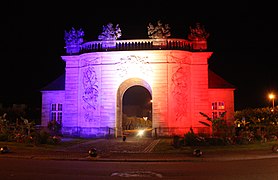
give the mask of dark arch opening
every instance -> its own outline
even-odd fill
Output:
[[[122,126],[123,130],[130,133],[135,132],[139,129],[151,129],[152,127],[152,98],[150,93],[145,87],[138,85],[134,85],[136,86],[132,86],[126,90],[123,96],[122,104],[123,109]]]

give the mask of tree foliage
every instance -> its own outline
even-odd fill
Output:
[[[259,133],[260,136],[265,137],[269,137],[272,135],[276,135],[277,137],[278,131],[278,110],[276,106],[274,109],[267,107],[263,108],[249,108],[238,111],[236,111],[234,116],[235,118],[235,122],[236,126],[242,130],[246,131],[247,130],[253,132],[255,135]]]
[[[221,114],[222,115],[217,118],[212,118],[206,114],[202,112],[200,112],[201,115],[205,117],[208,122],[202,121],[200,121],[198,122],[208,127],[211,127],[212,129],[212,136],[219,137],[226,137],[230,134],[233,127],[233,126],[228,125],[227,121],[225,120],[224,119],[226,112],[225,110],[225,112]]]

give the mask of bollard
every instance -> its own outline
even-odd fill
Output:
[[[278,152],[278,145],[273,145],[272,147],[272,151],[276,153]]]
[[[126,141],[126,136],[124,135],[123,137],[123,141]]]
[[[194,156],[199,157],[202,155],[202,151],[199,149],[194,149],[193,154]]]
[[[96,157],[97,155],[97,150],[95,148],[91,148],[89,151],[89,155],[92,157]]]

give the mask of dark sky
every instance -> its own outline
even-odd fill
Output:
[[[3,15],[4,19],[1,23],[1,51],[2,57],[0,61],[1,65],[0,78],[1,82],[0,95],[0,102],[29,103],[40,105],[41,99],[40,89],[55,79],[64,72],[65,65],[60,56],[65,53],[64,45],[64,30],[70,30],[72,26],[77,29],[82,28],[85,33],[85,41],[96,40],[102,30],[102,26],[108,23],[119,24],[122,31],[122,39],[147,39],[147,26],[150,21],[154,25],[159,19],[165,24],[170,24],[172,38],[187,38],[189,27],[198,22],[202,23],[210,34],[208,41],[208,47],[213,54],[209,61],[209,68],[237,87],[235,94],[235,108],[240,109],[250,107],[262,107],[272,105],[267,98],[267,93],[271,91],[278,92],[278,66],[277,47],[278,33],[275,4],[260,2],[256,4],[252,1],[239,2],[233,1],[214,2],[214,5],[207,1],[178,1],[172,0],[167,2],[153,1],[122,1],[127,3],[119,1],[44,1],[26,2],[10,1],[7,7],[8,11]]]

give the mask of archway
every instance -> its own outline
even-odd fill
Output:
[[[137,78],[130,78],[132,79],[128,79],[121,84],[118,89],[117,96],[116,125],[116,132],[115,136],[118,137],[118,136],[122,136],[124,130],[132,128],[133,129],[137,127],[135,126],[132,127],[127,124],[123,127],[123,105],[124,95],[126,98],[127,97],[126,101],[135,101],[128,98],[129,94],[131,94],[130,96],[134,97],[131,93],[135,93],[132,91],[138,91],[136,92],[145,94],[145,99],[139,102],[143,105],[145,105],[142,103],[146,103],[144,108],[150,111],[146,113],[142,111],[142,114],[138,114],[138,116],[141,115],[141,119],[148,117],[149,121],[150,124],[151,122],[151,128],[153,126],[152,109],[152,104],[147,103],[151,101],[152,93],[151,88],[147,82],[141,79]],[[126,97],[126,92],[128,95]],[[142,116],[144,115],[149,115],[147,116]],[[146,125],[148,124],[146,121]]]
[[[144,136],[149,136],[151,135],[152,127],[152,99],[149,91],[144,87],[139,85],[134,85],[136,86],[132,86],[126,90],[123,96],[122,105],[122,124],[123,134],[131,134],[138,133],[138,130],[144,130]]]

